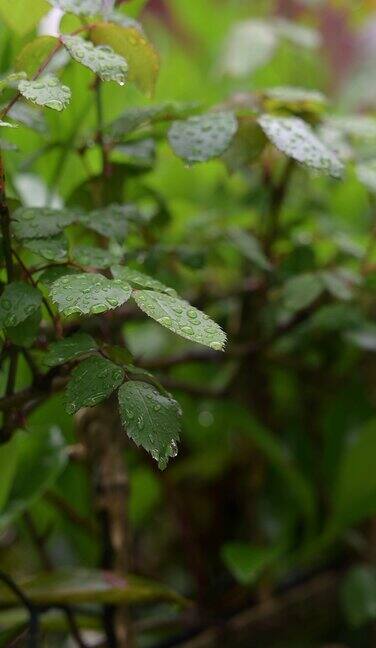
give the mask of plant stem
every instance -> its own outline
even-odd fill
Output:
[[[1,153],[0,154],[0,208],[1,230],[3,240],[4,252],[7,274],[7,280],[9,284],[14,278],[14,270],[12,254],[9,209],[6,201],[5,188],[5,175]]]

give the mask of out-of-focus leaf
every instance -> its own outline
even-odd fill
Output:
[[[67,456],[62,436],[58,428],[46,429],[39,429],[35,428],[26,432],[22,431],[16,433],[10,442],[17,444],[18,452],[17,466],[11,488],[5,506],[0,513],[0,530],[11,523],[33,504],[56,480],[66,466]]]
[[[130,223],[137,213],[137,207],[131,204],[118,205],[114,204],[101,209],[95,210],[89,213],[82,213],[80,216],[80,222],[87,227],[108,238],[113,238],[122,243],[126,235]]]
[[[376,509],[376,472],[374,468],[374,458],[376,450],[376,420],[371,420],[366,424],[350,439],[341,459],[333,497],[332,524],[336,527],[349,526],[375,513]]]
[[[269,111],[280,110],[286,110],[298,113],[303,112],[314,113],[324,111],[327,101],[326,97],[319,91],[296,87],[288,86],[279,86],[262,90],[262,95],[264,99],[265,108]]]
[[[79,275],[64,276],[56,280],[52,285],[50,289],[51,297],[59,309],[66,317],[74,314],[89,315],[93,315],[117,308],[127,301],[131,295],[131,287],[126,285],[125,282],[118,282],[115,280],[110,280],[99,274],[77,274]]]
[[[97,268],[108,268],[115,262],[119,260],[117,255],[113,254],[111,251],[92,246],[83,245],[81,246],[76,246],[71,253],[71,257],[82,266]]]
[[[83,569],[63,569],[48,573],[43,573],[21,579],[16,582],[25,594],[34,604],[56,606],[88,604],[139,604],[151,602],[167,602],[185,605],[186,600],[173,591],[161,584],[128,574],[123,578],[111,572],[106,571]],[[0,597],[4,605],[15,606],[19,605],[19,601],[12,592],[4,586],[0,586]]]
[[[12,216],[12,226],[13,232],[18,239],[27,239],[46,238],[54,236],[58,234],[68,225],[72,223],[75,217],[74,212],[70,212],[63,210],[57,210],[46,208],[41,208],[29,207],[27,208],[19,208]]]
[[[18,325],[39,309],[42,301],[42,295],[35,287],[23,282],[13,282],[6,286],[0,298],[0,326],[11,327]]]
[[[352,568],[348,571],[342,583],[340,597],[342,608],[349,623],[354,626],[361,626],[375,620],[376,618],[376,571],[374,567],[364,565],[360,565]]]
[[[197,108],[197,104],[192,102],[166,102],[152,106],[147,106],[133,107],[129,108],[115,120],[105,127],[106,132],[112,137],[119,138],[128,134],[141,127],[158,122],[171,121],[175,119],[184,118]]]
[[[284,305],[288,311],[295,312],[305,309],[313,303],[323,292],[323,284],[318,275],[311,273],[305,273],[291,278],[284,284],[282,296]]]
[[[188,163],[203,162],[219,156],[223,154],[229,146],[237,130],[237,120],[233,112],[212,112],[204,115],[194,116],[185,121],[178,121],[174,122],[169,131],[168,135],[170,144],[176,155],[187,161]]]
[[[277,35],[288,40],[298,46],[310,49],[317,49],[321,43],[321,37],[320,32],[314,29],[283,18],[279,18],[274,21],[274,25]]]
[[[21,242],[24,247],[36,254],[48,260],[58,262],[62,262],[66,260],[68,255],[68,241],[64,234],[62,233],[49,238],[25,239]]]
[[[26,44],[17,56],[15,60],[15,69],[18,71],[25,71],[30,80],[37,72],[41,66],[48,58],[59,43],[58,39],[52,36],[40,36]]]
[[[350,300],[353,296],[353,292],[346,277],[338,270],[333,270],[328,270],[321,273],[320,272],[320,276],[326,289],[331,293],[333,297],[342,300]]]
[[[142,524],[146,523],[149,517],[160,503],[162,498],[162,491],[160,482],[155,474],[149,469],[145,467],[141,467],[132,472],[130,479],[129,517],[131,522],[134,527],[139,528]]]
[[[277,43],[277,39],[275,31],[271,25],[261,20],[246,20],[248,21],[239,22],[234,25],[226,41],[223,53],[221,59],[220,68],[223,73],[236,77],[242,77],[251,74],[270,60],[274,54]]]
[[[45,0],[33,0],[33,6],[32,11],[26,9],[24,0],[0,0],[0,14],[1,18],[8,27],[22,37],[34,29],[44,15],[49,10],[49,6]]]
[[[376,351],[376,326],[373,322],[369,322],[363,326],[350,331],[346,332],[344,336],[347,341],[361,349],[369,351]]]
[[[230,172],[234,172],[244,168],[256,160],[261,154],[267,141],[265,135],[257,122],[254,118],[246,117],[238,117],[238,129],[229,146],[223,155],[222,158]]]
[[[270,271],[272,269],[272,265],[266,257],[258,240],[250,233],[237,228],[232,228],[229,232],[230,239],[243,256],[253,263],[262,270]]]
[[[62,36],[61,39],[72,58],[76,61],[87,67],[100,77],[101,81],[115,81],[120,85],[124,85],[127,75],[128,65],[124,58],[115,53],[109,46],[100,46],[96,47],[90,42],[78,36]]]
[[[219,351],[223,350],[226,340],[226,336],[222,329],[205,314],[193,307],[186,301],[158,292],[150,290],[134,290],[134,297],[138,306],[150,317],[154,319],[163,326],[169,329],[178,335],[188,339],[210,347],[214,350]]]
[[[376,194],[376,160],[371,160],[355,166],[356,174],[359,180],[372,194]]]
[[[18,88],[20,93],[27,99],[32,102],[61,112],[69,103],[71,96],[71,90],[66,86],[61,84],[57,78],[51,75],[47,75],[37,80],[23,80],[19,82]]]
[[[43,116],[43,112],[30,106],[25,103],[18,101],[8,112],[9,117],[34,131],[41,133],[46,133],[46,124]]]
[[[310,126],[300,118],[294,117],[275,117],[267,115],[263,115],[258,119],[259,123],[266,135],[277,148],[288,156],[301,163],[309,167],[326,172],[334,177],[341,177],[343,170],[343,165],[333,152],[324,145],[318,138]]]
[[[138,446],[142,446],[157,461],[160,468],[165,469],[170,458],[176,456],[178,451],[177,444],[180,438],[181,412],[179,405],[172,397],[161,394],[157,389],[148,383],[137,381],[128,381],[119,390],[119,405],[122,422],[128,435]]]
[[[48,348],[48,352],[44,359],[45,364],[49,366],[56,366],[76,359],[83,355],[97,350],[97,345],[94,339],[86,333],[82,332],[78,332],[57,342],[52,343]]]
[[[115,279],[123,280],[132,285],[137,287],[148,288],[152,290],[162,292],[172,296],[176,296],[176,291],[153,278],[141,272],[125,266],[112,266],[111,271]]]
[[[341,116],[328,117],[324,122],[330,126],[344,133],[348,136],[358,139],[369,139],[376,140],[376,118],[365,115],[348,115],[343,117]]]
[[[124,378],[124,372],[122,368],[108,360],[99,356],[94,356],[82,361],[73,371],[65,393],[66,407],[68,413],[73,414],[83,407],[92,407],[107,399],[122,382]]]
[[[128,75],[129,81],[133,82],[138,88],[142,92],[149,96],[153,95],[159,71],[159,58],[157,53],[152,44],[135,27],[125,27],[111,23],[97,23],[90,31],[90,36],[95,45],[108,45],[118,54],[124,58],[128,64]]]
[[[12,327],[7,327],[7,337],[16,345],[27,348],[31,347],[38,335],[41,317],[41,311],[38,309],[23,321],[17,325]]]
[[[277,560],[280,552],[279,548],[273,547],[260,547],[245,543],[232,542],[222,546],[222,557],[227,567],[237,581],[244,585],[252,585],[259,579],[263,572]]]
[[[16,471],[18,459],[18,447],[19,441],[17,435],[9,441],[0,446],[0,472],[1,476],[0,485],[0,515],[6,504],[12,485],[12,484]]]
[[[82,16],[90,16],[101,13],[106,10],[106,0],[48,0],[49,3],[65,12],[70,12]]]

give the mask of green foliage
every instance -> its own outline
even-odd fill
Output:
[[[22,282],[12,282],[6,286],[1,295],[0,300],[0,326],[13,327],[23,322],[39,308],[42,300],[42,296],[38,290],[26,283]]]
[[[83,332],[79,332],[62,340],[51,344],[48,350],[48,354],[43,361],[50,366],[57,366],[76,359],[83,355],[91,352],[97,350],[97,345],[94,339],[89,335]]]
[[[131,295],[131,287],[124,282],[114,280],[110,280],[99,274],[79,274],[68,277],[64,276],[56,280],[52,285],[50,291],[52,299],[57,306],[60,312],[67,316],[76,314],[87,315],[98,314],[119,307],[129,299]]]
[[[169,133],[169,141],[175,153],[189,163],[199,162],[203,162],[221,155],[228,147],[237,129],[237,122],[234,114],[218,112],[209,114],[202,116],[192,117],[183,122],[175,122],[171,127]]]
[[[57,111],[61,111],[68,106],[71,96],[71,91],[67,86],[60,84],[59,80],[54,75],[47,75],[39,80],[21,80],[18,85],[19,92],[28,100],[38,105],[47,107]]]
[[[61,39],[64,45],[74,60],[89,68],[103,81],[116,81],[120,85],[124,85],[126,78],[128,67],[126,60],[112,51],[108,46],[104,47],[96,47],[90,42],[78,36],[62,36]]]
[[[118,366],[106,359],[98,356],[94,356],[82,361],[73,371],[66,390],[66,406],[68,413],[73,414],[83,407],[93,407],[110,396],[113,392],[122,382],[124,378],[124,371]]]

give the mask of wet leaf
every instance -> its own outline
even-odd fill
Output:
[[[168,294],[172,296],[176,296],[176,291],[153,278],[141,272],[125,266],[112,266],[111,271],[115,279],[123,280],[132,285],[138,287],[146,288]]]
[[[203,115],[191,117],[185,121],[178,121],[174,122],[169,131],[168,136],[170,144],[176,155],[187,161],[188,163],[203,162],[219,156],[223,154],[229,146],[237,130],[237,121],[233,112],[214,112]]]
[[[19,239],[26,239],[47,238],[59,234],[64,228],[72,223],[76,216],[74,212],[70,212],[66,210],[57,210],[48,208],[34,207],[23,207],[16,210],[12,217],[12,230],[15,236]]]
[[[61,40],[73,59],[92,70],[103,81],[114,81],[121,85],[125,84],[128,69],[128,65],[124,58],[115,53],[109,46],[100,46],[96,47],[90,42],[78,36],[62,36]]]
[[[177,334],[185,338],[208,346],[214,350],[219,351],[223,350],[226,340],[226,336],[222,329],[205,314],[190,305],[188,302],[162,293],[149,290],[134,290],[134,297],[137,304],[147,315],[155,320],[160,324]]]
[[[119,260],[118,256],[108,250],[103,249],[96,247],[83,245],[81,246],[76,246],[73,250],[71,256],[76,262],[83,266],[98,268],[108,268],[115,262]]]
[[[36,80],[23,80],[19,82],[18,87],[20,93],[27,99],[32,102],[61,112],[69,103],[71,96],[71,91],[67,86],[60,84],[59,80],[54,75],[48,75]]]
[[[7,327],[6,331],[8,339],[12,341],[16,345],[27,348],[31,347],[38,335],[40,326],[41,316],[41,311],[39,308],[26,319],[15,326],[11,327]]]
[[[121,384],[124,379],[124,372],[122,368],[108,360],[99,356],[94,356],[82,361],[72,372],[70,380],[67,386],[65,394],[66,408],[68,413],[73,414],[83,407],[92,407],[100,403],[109,397]]]
[[[23,282],[13,282],[6,286],[0,298],[0,326],[11,327],[16,326],[27,319],[31,315],[40,307],[42,300],[42,295],[35,287]]]
[[[138,212],[137,207],[131,204],[118,205],[114,204],[88,213],[82,213],[79,220],[81,224],[105,237],[114,239],[121,243],[123,242],[128,230],[129,223]]]
[[[68,276],[64,276],[56,280],[52,285],[50,289],[51,297],[59,309],[66,317],[74,314],[83,315],[93,315],[117,308],[127,301],[131,295],[131,287],[122,282],[110,280],[99,274],[93,274],[80,274]]]
[[[147,383],[138,381],[128,381],[119,390],[119,403],[121,419],[128,436],[139,446],[143,447],[157,461],[160,468],[164,469],[167,465],[170,458],[175,457],[178,451],[177,444],[179,440],[181,411],[177,402],[171,397],[162,394],[153,386]]]
[[[320,141],[310,126],[300,118],[294,117],[275,117],[267,115],[262,115],[258,120],[260,125],[269,139],[277,148],[288,156],[301,163],[309,167],[326,172],[334,177],[341,177],[343,170],[343,164],[329,148]]]
[[[288,110],[294,112],[320,112],[325,109],[327,102],[325,95],[318,91],[298,87],[288,86],[279,86],[266,89],[261,91],[264,100],[265,106],[267,110]]]
[[[48,260],[58,262],[62,262],[66,260],[68,255],[68,241],[64,234],[59,234],[49,238],[25,239],[22,242],[23,247]]]
[[[57,366],[76,359],[83,355],[97,350],[97,345],[94,339],[89,334],[82,332],[78,332],[57,342],[50,344],[47,354],[44,359],[44,363],[49,366]]]
[[[149,97],[153,95],[159,71],[159,58],[157,53],[153,46],[137,28],[133,27],[124,27],[120,25],[112,23],[97,23],[90,31],[90,36],[95,45],[108,45],[128,62],[128,75],[129,81],[133,82],[141,92],[145,93]]]

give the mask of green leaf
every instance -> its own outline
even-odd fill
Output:
[[[356,165],[355,169],[358,180],[367,188],[367,190],[373,194],[376,194],[376,160],[374,159],[357,165]]]
[[[267,115],[262,115],[258,121],[261,127],[269,139],[277,148],[288,156],[300,163],[317,170],[323,171],[337,178],[341,176],[343,171],[343,164],[331,150],[320,141],[310,126],[300,118],[294,117],[275,117]]]
[[[289,311],[296,312],[304,309],[311,305],[322,293],[324,288],[319,276],[312,273],[305,273],[291,278],[284,284],[282,296],[285,308]]]
[[[57,366],[76,359],[85,354],[87,354],[97,350],[97,345],[94,339],[86,333],[82,332],[78,332],[69,337],[67,337],[60,341],[51,344],[48,349],[48,352],[44,359],[45,364],[49,366]]]
[[[41,283],[50,288],[53,283],[58,279],[65,276],[69,276],[73,275],[80,274],[80,271],[75,268],[70,267],[63,265],[57,266],[50,267],[45,270],[41,274],[38,278],[38,283]]]
[[[320,112],[326,108],[327,100],[325,96],[321,92],[293,86],[277,86],[260,91],[264,99],[266,109],[271,111],[276,110],[288,110],[292,112]]]
[[[0,298],[0,326],[13,327],[19,324],[25,320],[37,310],[39,309],[42,301],[42,295],[35,287],[23,282],[12,282],[6,286]]]
[[[81,265],[84,266],[96,268],[108,268],[115,262],[119,260],[118,256],[108,250],[90,246],[82,245],[74,248],[71,254],[72,259],[73,259]]]
[[[149,290],[135,290],[134,297],[138,306],[150,317],[154,319],[160,324],[164,326],[180,336],[207,346],[217,351],[223,350],[226,340],[226,336],[222,329],[205,314],[190,305],[188,302],[162,293]]]
[[[361,626],[367,624],[376,619],[376,571],[374,567],[364,565],[360,565],[352,568],[348,571],[343,581],[340,592],[341,605],[347,619],[352,626]]]
[[[0,513],[0,529],[3,529],[18,518],[26,510],[36,502],[46,490],[52,486],[67,464],[67,455],[63,438],[57,427],[50,429],[40,428],[32,428],[26,432],[20,431],[13,436],[11,442],[17,444],[18,452],[17,466],[12,484],[5,507]]]
[[[50,261],[61,262],[67,260],[68,252],[68,241],[64,234],[59,234],[49,238],[25,239],[22,242],[22,246],[36,254]]]
[[[96,47],[90,42],[78,36],[62,36],[61,40],[73,59],[92,70],[103,81],[115,81],[121,86],[125,84],[128,69],[128,65],[124,58],[115,53],[109,46],[102,46]]]
[[[129,221],[134,217],[138,210],[134,205],[130,204],[119,205],[115,204],[87,213],[82,213],[79,219],[81,224],[105,237],[114,239],[121,243],[123,242],[128,230]]]
[[[344,336],[346,340],[358,348],[363,349],[369,351],[376,351],[376,326],[373,322],[369,322],[360,327],[350,331],[346,332]]]
[[[12,217],[12,230],[15,236],[19,239],[26,239],[47,238],[59,234],[67,226],[72,223],[75,217],[75,213],[63,210],[57,210],[48,208],[34,207],[23,207],[16,210]]]
[[[238,129],[229,147],[222,156],[224,162],[231,173],[246,168],[260,156],[266,144],[267,140],[264,133],[258,123],[253,117],[241,116],[237,118],[238,120]]]
[[[222,546],[222,557],[227,567],[237,581],[243,585],[253,585],[262,576],[263,572],[277,560],[281,549],[274,547],[262,547],[254,546],[246,543],[232,542]]]
[[[376,420],[372,419],[365,424],[349,442],[342,455],[334,491],[332,516],[331,521],[334,527],[340,528],[352,525],[375,513],[376,509],[376,472],[374,468],[374,459],[376,451]]]
[[[16,345],[27,348],[31,347],[38,335],[40,326],[41,316],[41,310],[38,309],[22,322],[13,327],[7,327],[6,331],[8,339],[12,341]]]
[[[0,0],[0,15],[2,20],[9,28],[20,36],[24,36],[34,29],[38,24],[41,18],[46,14],[49,9],[48,3],[44,0],[33,0],[32,11],[29,7],[25,6],[25,0]]]
[[[188,163],[203,162],[222,155],[229,146],[237,130],[237,121],[233,112],[212,112],[204,115],[196,116],[191,117],[185,121],[178,121],[174,122],[169,131],[168,136],[170,144],[176,155],[187,161]]]
[[[105,131],[113,138],[120,138],[130,133],[139,128],[159,122],[167,121],[171,121],[175,119],[184,118],[197,108],[197,104],[192,102],[165,102],[152,106],[148,106],[132,107],[123,112],[117,119],[105,127]]]
[[[83,407],[93,407],[106,399],[120,386],[124,379],[124,372],[122,368],[108,360],[99,356],[94,356],[88,358],[80,363],[73,371],[65,392],[66,408],[68,413],[73,414]]]
[[[38,71],[41,66],[49,57],[59,43],[58,39],[52,36],[40,36],[26,44],[17,56],[14,65],[16,71],[24,71],[30,80]]]
[[[105,6],[105,0],[47,0],[51,5],[60,9],[65,12],[70,12],[79,15],[86,16],[90,16],[102,13]]]
[[[339,269],[328,270],[320,273],[320,276],[325,287],[329,292],[332,296],[338,299],[346,301],[352,299],[353,293],[347,277],[343,275]]]
[[[19,82],[18,87],[20,93],[27,99],[32,102],[61,112],[69,103],[71,96],[71,91],[67,86],[60,84],[59,80],[54,75],[48,75],[36,80],[23,80]]]
[[[137,17],[141,12],[144,6],[147,4],[148,0],[130,0],[127,2],[126,9],[127,15],[131,16],[132,17]]]
[[[111,269],[112,274],[116,280],[117,279],[125,281],[133,286],[145,288],[165,293],[175,297],[176,291],[153,278],[141,272],[125,266],[113,266]]]
[[[21,578],[16,582],[28,598],[35,604],[43,606],[59,606],[89,604],[139,604],[151,602],[167,602],[185,605],[187,601],[165,586],[139,577],[127,574],[126,578],[111,572],[92,569],[83,569],[67,568],[51,572],[38,574]],[[4,585],[0,585],[0,598],[3,604],[9,606],[19,606],[19,599]]]
[[[159,58],[157,53],[152,44],[135,27],[125,27],[111,23],[97,23],[90,31],[90,36],[95,45],[109,45],[113,50],[127,61],[129,70],[128,75],[129,81],[133,82],[141,92],[145,93],[149,97],[153,95],[159,71]]]
[[[221,58],[220,69],[224,73],[234,77],[243,77],[248,76],[265,64],[272,58],[277,44],[277,40],[275,32],[271,25],[261,20],[247,20],[236,23],[232,28],[226,41],[224,51]]]
[[[137,381],[128,381],[119,390],[119,403],[121,419],[128,436],[139,446],[143,447],[158,463],[159,467],[163,469],[167,466],[169,459],[177,454],[177,443],[180,437],[180,422],[181,412],[178,403],[170,396],[163,395],[154,387],[148,383]]]
[[[9,117],[36,132],[41,133],[45,133],[47,129],[43,115],[43,111],[32,107],[25,103],[20,101],[17,101],[8,112]]]
[[[56,280],[52,285],[50,289],[51,297],[59,309],[66,317],[74,314],[83,315],[93,315],[117,308],[127,301],[131,295],[131,287],[122,282],[110,280],[99,274],[79,274],[70,276],[64,276]]]
[[[348,136],[356,139],[375,140],[376,138],[376,118],[366,115],[348,115],[344,117],[340,116],[333,116],[326,119],[324,124],[336,129]]]
[[[319,31],[317,30],[283,18],[279,18],[274,21],[274,25],[277,35],[286,39],[298,46],[310,49],[317,49],[321,43],[321,36]]]
[[[271,264],[265,255],[259,242],[252,234],[243,230],[236,228],[232,228],[229,232],[230,239],[237,248],[242,254],[246,258],[256,265],[260,269],[268,271],[272,270],[272,266]]]
[[[16,434],[11,440],[6,443],[3,443],[0,447],[0,472],[1,476],[0,485],[0,515],[7,502],[17,468],[18,456],[18,438]]]

